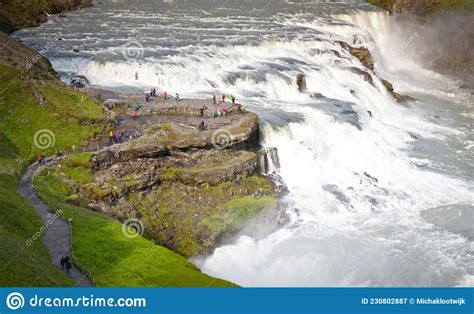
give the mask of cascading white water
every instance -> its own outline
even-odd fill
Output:
[[[146,89],[152,87],[189,97],[205,97],[220,93],[233,94],[248,107],[259,114],[263,122],[263,145],[278,148],[279,167],[271,166],[269,172],[277,171],[290,191],[282,199],[290,223],[262,239],[240,234],[233,243],[221,247],[199,264],[204,272],[247,286],[360,286],[373,285],[404,286],[469,284],[470,274],[474,273],[472,239],[464,233],[440,227],[425,219],[425,212],[453,207],[461,218],[472,209],[472,177],[456,175],[437,160],[437,155],[445,155],[438,143],[452,143],[459,138],[465,139],[469,131],[451,125],[431,122],[416,110],[397,104],[385,88],[379,78],[339,45],[337,41],[370,48],[376,60],[376,72],[392,79],[403,78],[396,85],[418,93],[419,97],[441,105],[456,99],[450,90],[445,90],[447,80],[407,63],[396,64],[407,71],[401,76],[393,71],[393,62],[386,57],[385,44],[390,42],[389,14],[360,4],[320,4],[282,3],[271,6],[264,0],[256,10],[238,6],[240,2],[212,3],[208,10],[180,7],[169,16],[165,9],[154,14],[155,2],[139,1],[141,14],[128,12],[112,1],[106,9],[96,8],[89,10],[91,20],[107,16],[109,22],[87,33],[89,43],[81,48],[81,56],[71,56],[70,49],[79,39],[79,35],[67,32],[53,20],[39,28],[20,32],[17,36],[33,45],[44,45],[49,31],[61,30],[65,37],[48,56],[56,69],[65,75],[82,74],[94,85],[106,88],[124,86]],[[121,46],[128,41],[144,48],[138,58],[128,58]],[[65,22],[73,24],[68,29],[83,26],[85,17],[71,13]],[[296,86],[296,75],[305,73],[308,93],[300,93]],[[128,39],[119,30],[132,28],[141,30]],[[39,43],[30,38],[40,38],[43,33],[45,39]],[[323,98],[309,97],[314,93],[321,93]],[[459,159],[460,169],[468,163]],[[109,31],[112,24],[119,34]],[[469,155],[465,148],[458,148],[462,153]],[[473,97],[462,95],[470,101]]]

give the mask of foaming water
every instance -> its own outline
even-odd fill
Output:
[[[283,180],[289,191],[281,200],[289,222],[273,233],[258,237],[244,230],[234,241],[218,248],[209,256],[196,261],[206,273],[248,286],[437,286],[470,284],[474,272],[472,222],[473,198],[473,96],[458,89],[457,83],[422,68],[396,48],[403,39],[394,38],[389,15],[358,0],[332,4],[302,1],[282,2],[256,1],[251,5],[245,1],[201,1],[191,3],[176,1],[172,4],[141,1],[130,9],[128,1],[105,1],[93,8],[72,13],[63,21],[54,18],[39,28],[20,31],[16,35],[35,48],[43,48],[54,33],[61,32],[62,40],[45,53],[66,82],[74,74],[85,75],[94,87],[144,89],[155,87],[189,97],[208,97],[213,94],[231,93],[262,117],[263,146],[278,148],[280,168],[272,168]],[[376,61],[376,75],[340,46],[338,41],[370,48]],[[405,106],[397,104],[386,90],[379,77],[390,79],[398,90],[414,96],[418,101]],[[296,75],[305,73],[308,92],[300,93],[296,87]],[[138,51],[124,49],[131,42]],[[314,93],[323,94],[321,98],[309,97]]]

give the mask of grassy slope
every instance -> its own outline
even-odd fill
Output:
[[[16,193],[20,174],[29,163],[34,160],[36,155],[42,152],[33,145],[33,137],[36,131],[47,128],[55,134],[56,145],[43,152],[50,154],[59,148],[63,148],[82,141],[92,136],[101,129],[101,123],[104,117],[101,108],[89,99],[81,99],[81,94],[75,93],[65,86],[54,83],[35,86],[37,90],[44,93],[48,106],[39,106],[32,94],[32,84],[28,85],[19,78],[20,71],[6,66],[0,66],[0,134],[0,266],[0,286],[68,286],[74,283],[58,269],[52,266],[46,248],[41,241],[34,241],[31,246],[26,246],[26,240],[35,234],[42,227],[42,223],[28,203]],[[87,116],[88,122],[95,122],[86,126],[81,124]]]
[[[57,168],[42,172],[35,180],[35,187],[40,195],[52,208],[64,210],[64,216],[73,218],[74,251],[76,260],[79,265],[91,272],[97,285],[104,287],[158,287],[234,287],[231,283],[202,274],[195,266],[182,257],[163,247],[156,245],[152,242],[142,237],[130,238],[125,236],[120,223],[103,214],[94,212],[80,207],[67,204],[66,201],[70,193],[60,180],[61,172]]]

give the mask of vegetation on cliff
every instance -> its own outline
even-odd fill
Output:
[[[80,268],[88,272],[96,285],[102,287],[235,287],[231,283],[202,274],[198,268],[179,255],[140,236],[133,236],[134,230],[129,230],[131,237],[124,236],[123,225],[119,222],[102,213],[94,212],[89,209],[73,205],[68,200],[70,192],[61,180],[63,172],[61,168],[54,168],[43,172],[35,178],[35,189],[42,199],[54,210],[62,209],[64,219],[72,218],[73,234],[73,250],[76,262]],[[88,155],[75,155],[67,163],[70,167],[67,173],[71,175],[71,169],[83,167]]]
[[[0,30],[9,33],[20,28],[37,26],[41,23],[47,21],[47,14],[54,14],[69,10],[74,10],[79,8],[91,6],[92,4],[92,0],[0,0]]]
[[[470,9],[470,10],[474,9],[474,0],[368,0],[369,3],[383,8],[394,14],[413,15],[425,19],[430,19],[442,9]]]

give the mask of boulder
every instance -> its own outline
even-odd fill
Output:
[[[296,83],[300,92],[306,92],[307,89],[305,75],[303,74],[298,74],[296,79]]]
[[[370,50],[364,47],[355,47],[351,46],[345,42],[339,41],[340,46],[344,49],[348,51],[354,56],[359,59],[361,63],[371,70],[374,70],[374,61],[373,57],[370,52]]]

